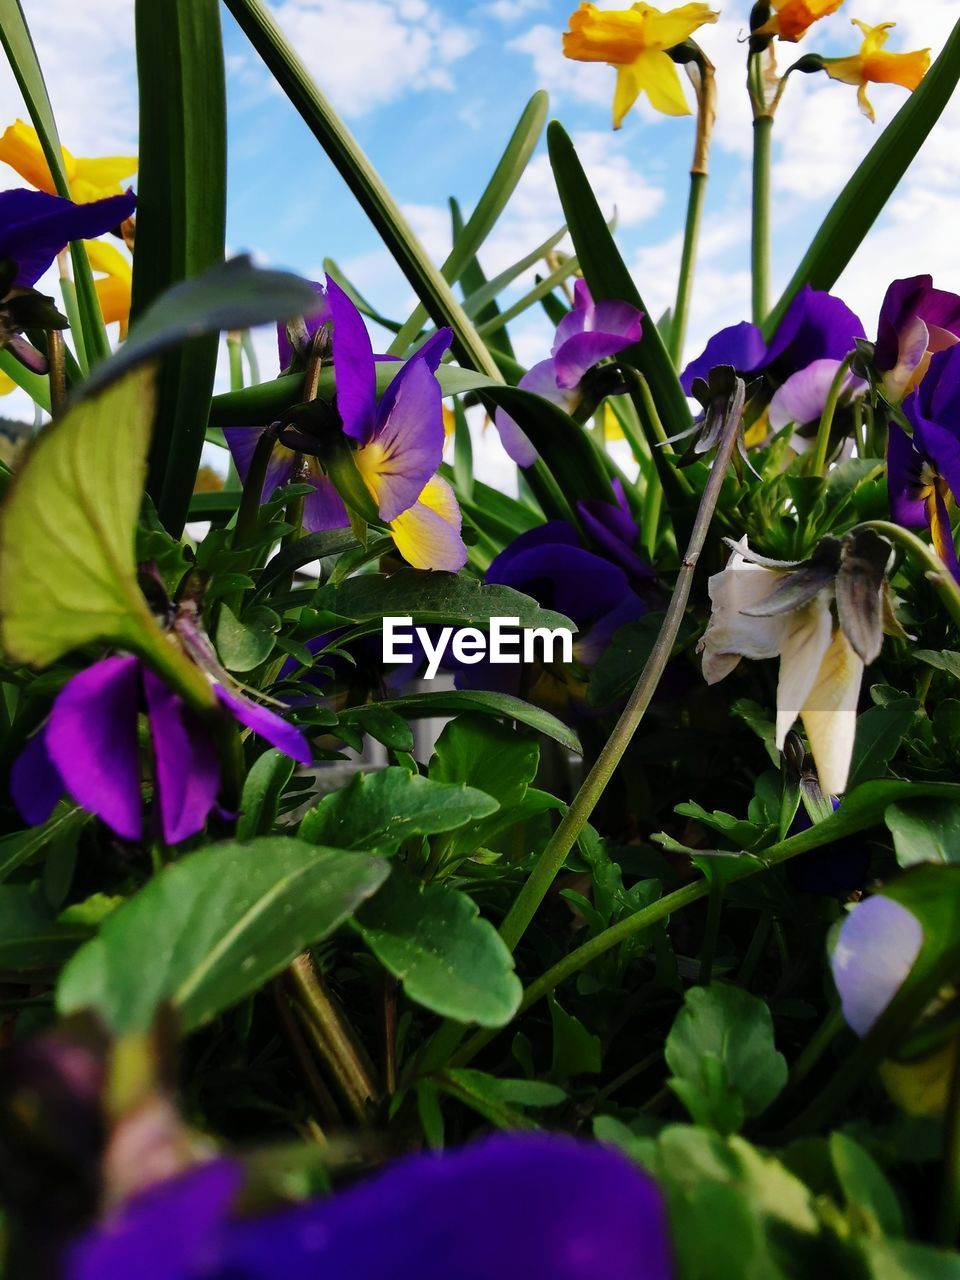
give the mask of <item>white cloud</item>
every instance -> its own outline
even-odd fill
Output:
[[[450,66],[473,48],[476,36],[465,27],[447,20],[437,6],[422,0],[349,0],[283,0],[271,6],[282,29],[322,88],[345,115],[356,117],[396,100],[409,91],[425,89],[453,90]]]
[[[474,12],[481,16],[488,16],[505,23],[510,23],[518,21],[528,13],[542,10],[547,7],[547,0],[488,0],[488,2],[475,5]]]

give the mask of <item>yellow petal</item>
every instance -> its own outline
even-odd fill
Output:
[[[99,240],[89,240],[84,242],[90,264],[93,270],[128,282],[132,282],[132,264],[116,247],[107,241]]]
[[[118,321],[120,328],[120,339],[126,339],[131,302],[131,283],[115,277],[105,277],[94,280],[94,286],[99,300],[104,323],[109,324]]]
[[[939,1049],[919,1060],[906,1063],[887,1061],[880,1064],[879,1073],[885,1088],[895,1104],[909,1115],[938,1117],[943,1115],[956,1062],[957,1042],[953,1038]]]
[[[755,34],[776,35],[783,41],[798,42],[811,26],[822,18],[834,12],[840,7],[842,0],[774,0],[774,6],[777,12],[767,23],[756,29]]]
[[[862,80],[862,60],[859,54],[842,58],[824,59],[824,69],[831,78],[849,84],[860,85]]]
[[[83,203],[122,193],[124,189],[122,182],[136,172],[138,167],[138,157],[112,156],[99,158],[78,158],[75,162],[75,174],[71,179],[71,193],[75,201]]]
[[[645,91],[653,108],[661,113],[674,116],[692,114],[684,96],[676,65],[665,52],[649,51],[640,56],[631,68],[637,75],[641,89]]]
[[[17,384],[2,370],[0,370],[0,396],[4,396],[10,394],[17,388]]]
[[[859,86],[857,96],[858,103],[861,113],[869,119],[871,123],[875,123],[875,113],[871,103],[867,96],[866,90],[867,82],[863,81]]]
[[[873,53],[880,49],[886,42],[890,31],[896,24],[892,22],[881,23],[875,26],[871,26],[855,18],[850,22],[859,28],[863,36],[863,41],[860,52],[862,57]]]
[[[391,522],[390,529],[398,552],[413,568],[440,570],[455,572],[466,562],[466,550],[460,536],[461,514],[453,491],[445,481],[436,475],[428,482],[416,503]]]
[[[801,716],[818,772],[821,788],[825,794],[839,795],[846,789],[854,743],[857,709],[864,665],[838,627],[824,657],[817,679],[802,708]]]
[[[688,3],[663,13],[649,4],[633,4],[633,11],[640,13],[644,20],[643,38],[646,48],[667,49],[682,43],[695,33],[702,25],[716,23],[720,13],[713,11],[707,3]]]
[[[56,194],[56,189],[36,131],[19,118],[6,129],[0,139],[0,160],[10,166],[31,185],[50,194]],[[66,150],[62,149],[65,166],[70,177],[74,161]]]
[[[613,106],[613,126],[615,130],[620,128],[627,113],[634,104],[641,90],[640,80],[633,65],[618,67]]]
[[[863,79],[876,83],[895,83],[912,91],[916,89],[930,65],[930,50],[920,50],[903,53],[892,53],[883,51],[867,56],[863,55]]]
[[[563,34],[563,52],[566,57],[576,60],[605,62],[614,65],[628,64],[645,48],[643,16],[633,11],[599,11],[592,3],[582,3],[569,20],[570,31]]]

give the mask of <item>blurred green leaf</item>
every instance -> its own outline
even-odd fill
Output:
[[[241,794],[240,809],[236,830],[237,839],[245,841],[268,834],[276,819],[283,791],[293,775],[295,762],[279,750],[271,748],[258,757],[247,773]]]
[[[960,863],[960,801],[927,800],[914,802],[909,801],[890,805],[884,815],[884,820],[893,837],[897,860],[901,867],[907,867],[920,863]]]

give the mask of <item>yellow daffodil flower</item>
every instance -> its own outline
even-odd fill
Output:
[[[874,110],[866,95],[867,83],[896,83],[912,91],[916,89],[930,65],[930,49],[901,53],[889,53],[883,47],[895,23],[889,22],[872,27],[854,18],[852,23],[860,28],[864,38],[859,52],[847,58],[823,58],[824,69],[830,77],[845,83],[858,85],[858,100],[861,112],[874,123],[875,119]]]
[[[798,42],[814,23],[838,10],[844,0],[772,0],[775,12],[767,22],[753,32],[754,35],[778,36],[781,41]]]
[[[63,161],[73,200],[78,203],[86,203],[122,193],[121,181],[135,173],[138,165],[138,157],[120,156],[96,158],[75,158],[66,148],[62,148]],[[0,136],[0,162],[6,163],[31,185],[50,194],[58,195],[36,131],[19,119]]]
[[[667,115],[691,114],[683,93],[676,66],[666,51],[688,39],[700,26],[717,21],[719,14],[704,3],[691,3],[663,12],[646,3],[636,3],[629,10],[601,11],[594,4],[583,2],[569,20],[570,30],[563,35],[563,52],[566,57],[584,62],[604,62],[615,68],[617,77],[613,108],[613,127],[617,129],[641,92],[645,91],[653,108]]]
[[[94,282],[105,324],[118,322],[120,327],[120,339],[126,338],[131,302],[132,278],[132,265],[116,247],[105,241],[85,241],[88,258],[92,271],[100,273]]]

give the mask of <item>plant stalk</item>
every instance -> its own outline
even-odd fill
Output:
[[[830,386],[818,428],[811,465],[811,474],[820,478],[825,474],[830,435],[841,393],[849,371],[852,358],[849,354],[840,364]]]
[[[752,317],[755,324],[762,325],[769,311],[770,251],[770,176],[773,117],[765,113],[754,118],[752,200],[751,275],[752,299]]]

